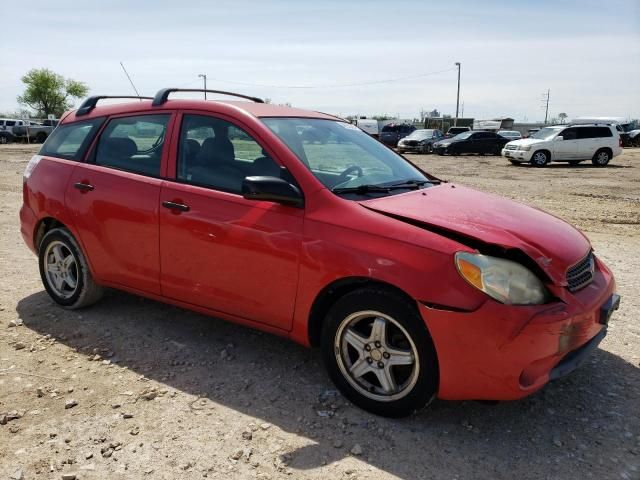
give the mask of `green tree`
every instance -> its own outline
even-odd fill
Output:
[[[566,113],[562,112],[563,113],[559,113],[558,116],[559,119],[561,124],[564,124],[566,119],[569,116]]]
[[[64,112],[72,107],[71,99],[76,98],[81,98],[87,95],[89,90],[86,84],[75,80],[65,78],[46,68],[40,69],[32,69],[25,75],[21,79],[25,86],[25,90],[23,95],[16,97],[19,103],[27,106],[36,111],[38,116],[45,116],[49,114],[53,114],[57,117],[61,116]]]

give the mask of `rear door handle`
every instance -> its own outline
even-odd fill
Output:
[[[190,210],[190,207],[187,205],[170,201],[162,201],[162,206],[169,209],[179,211],[186,212]]]
[[[90,184],[79,182],[74,184],[74,188],[75,188],[83,192],[86,192],[94,190],[94,186]]]

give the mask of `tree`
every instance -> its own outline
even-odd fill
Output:
[[[81,98],[87,95],[89,90],[86,84],[75,80],[65,78],[46,68],[40,69],[33,69],[21,78],[26,87],[23,95],[17,97],[18,102],[35,110],[38,116],[46,116],[49,114],[53,114],[59,117],[67,110],[71,108],[73,104],[70,99],[77,98]]]
[[[559,119],[561,124],[564,124],[565,121],[568,116],[566,113],[562,112],[563,113],[559,113],[558,116]]]

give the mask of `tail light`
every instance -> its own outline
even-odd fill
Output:
[[[27,165],[25,169],[25,171],[23,175],[23,182],[26,182],[33,172],[40,161],[43,157],[40,155],[34,155],[30,160]]]
[[[623,142],[621,137],[619,137],[619,147],[623,147]]]

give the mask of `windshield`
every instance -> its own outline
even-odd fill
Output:
[[[320,119],[277,117],[279,118],[263,118],[262,121],[278,136],[321,183],[330,189],[357,187],[363,185],[375,185],[384,186],[409,181],[430,181],[423,173],[394,152],[353,125],[344,122]],[[395,189],[385,194],[400,193]]]
[[[557,134],[561,129],[562,128],[555,128],[545,127],[534,133],[529,137],[535,139],[547,140],[551,138]]]
[[[431,138],[433,135],[433,130],[416,130],[410,134],[406,137],[404,138],[409,139],[414,139],[418,140],[420,139]]]
[[[520,133],[516,131],[502,131],[497,133],[501,134],[500,135],[508,137],[520,137]]]

